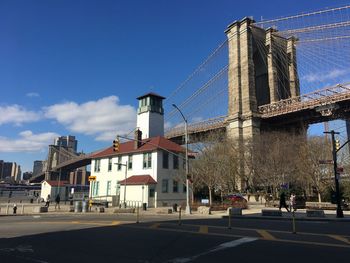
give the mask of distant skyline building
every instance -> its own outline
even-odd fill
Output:
[[[37,176],[38,175],[46,170],[46,165],[47,161],[36,160],[35,162],[34,160],[33,171],[33,176]]]
[[[3,180],[20,181],[21,179],[21,169],[20,165],[17,165],[16,162],[6,162],[2,161],[0,162],[1,174],[1,179]]]
[[[3,173],[4,165],[4,161],[2,160],[0,160],[0,180],[4,179],[3,178]]]
[[[25,180],[29,180],[33,175],[33,173],[31,172],[24,172],[23,174],[23,178],[21,179]]]
[[[61,136],[56,138],[54,142],[54,145],[57,146],[62,146],[72,150],[75,152],[77,152],[77,146],[78,142],[75,138],[75,136],[67,135],[69,136]]]

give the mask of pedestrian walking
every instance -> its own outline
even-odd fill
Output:
[[[286,196],[284,191],[282,191],[280,197],[279,209],[280,211],[283,206],[289,213],[288,205],[287,207],[286,200]]]
[[[13,206],[13,214],[16,214],[17,210],[17,206],[16,202]]]
[[[46,203],[45,206],[49,208],[50,203],[51,199],[49,198],[51,198],[49,194],[46,199]]]
[[[60,204],[59,206],[60,200],[60,196],[61,195],[57,194],[55,200],[55,211],[58,207],[58,210],[60,210]]]
[[[296,210],[295,207],[296,201],[296,197],[294,193],[292,193],[290,197],[290,211],[294,211]]]

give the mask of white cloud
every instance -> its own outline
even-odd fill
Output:
[[[303,76],[303,79],[310,83],[317,82],[321,82],[325,81],[332,80],[336,79],[349,73],[349,71],[344,69],[334,69],[330,71],[323,73],[313,73]]]
[[[45,116],[47,118],[55,119],[56,121],[65,126],[65,128],[73,132],[88,135],[96,135],[96,140],[105,141],[112,140],[118,134],[123,134],[128,133],[136,127],[136,111],[131,105],[119,105],[119,98],[115,96],[110,96],[101,99],[80,104],[73,102],[68,102],[57,104],[44,108]]]
[[[27,93],[26,96],[29,97],[40,97],[40,95],[38,93],[34,92],[29,92],[31,93]]]
[[[0,137],[0,152],[39,152],[45,150],[48,146],[48,145],[53,143],[54,138],[58,137],[59,135],[55,133],[51,132],[35,134],[32,133],[32,131],[27,130],[19,133],[20,138],[16,139],[11,139],[4,137]]]
[[[17,125],[21,125],[22,123],[26,123],[30,122],[37,121],[40,119],[40,114],[36,112],[26,110],[24,107],[15,104],[15,105],[6,106],[2,107],[0,105],[0,125],[8,123],[13,123]]]

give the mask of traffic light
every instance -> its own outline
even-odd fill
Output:
[[[335,141],[335,146],[336,150],[339,150],[340,148],[340,141],[341,140],[337,139]]]
[[[113,140],[113,151],[115,152],[119,152],[119,147],[120,141],[119,143],[119,138],[115,138],[117,139]]]

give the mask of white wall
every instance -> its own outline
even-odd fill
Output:
[[[159,136],[164,136],[164,116],[158,113],[148,111],[137,115],[137,126],[140,130],[142,133],[142,139],[154,137]]]
[[[162,166],[163,152],[160,150],[152,152],[152,167],[144,169],[143,166],[143,153],[133,154],[133,167],[127,171],[127,177],[138,175],[150,175],[157,183],[155,196],[156,206],[170,206],[175,203],[180,204],[186,202],[186,195],[183,191],[183,186],[182,181],[179,181],[178,186],[178,193],[173,193],[173,179],[179,179],[180,173],[183,173],[183,159],[179,157],[179,170],[173,170],[173,155],[169,153],[169,169],[163,169]],[[99,181],[99,189],[98,196],[104,199],[107,194],[107,182],[111,180],[111,195],[117,195],[117,182],[125,179],[125,168],[124,164],[119,172],[117,169],[118,165],[114,164],[118,162],[118,157],[113,157],[112,162],[112,170],[108,172],[108,158],[101,159],[100,172],[94,172],[95,160],[92,161],[91,168],[91,175],[96,177],[96,182]],[[128,185],[126,192],[126,201],[142,201],[142,185]],[[168,193],[162,193],[162,179],[168,179]],[[144,202],[148,204],[149,188],[145,186],[144,191]],[[124,185],[120,185],[120,201],[124,202]],[[128,154],[122,157],[121,163],[125,164],[128,159]],[[93,194],[90,189],[93,198],[97,198]],[[107,200],[111,201],[111,198]]]
[[[50,195],[51,195],[51,187],[45,180],[43,183],[42,181],[41,188],[41,193],[40,197],[42,198],[46,201],[47,196]],[[52,199],[52,196],[51,197]]]

